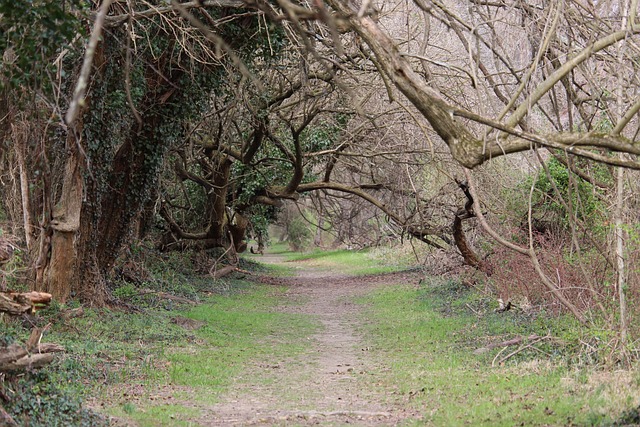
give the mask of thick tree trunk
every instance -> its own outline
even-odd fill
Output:
[[[229,225],[228,223],[229,233],[231,237],[231,242],[236,253],[240,253],[245,252],[247,247],[246,238],[246,232],[249,225],[248,219],[239,213],[235,213],[232,221]]]
[[[73,124],[76,128],[67,141],[68,157],[60,196],[51,216],[51,233],[49,246],[44,235],[36,288],[51,292],[58,301],[65,302],[71,295],[91,305],[100,306],[106,303],[108,296],[106,281],[124,245],[129,242],[135,231],[136,222],[156,184],[159,170],[166,148],[171,140],[163,132],[179,132],[180,118],[174,110],[172,95],[176,93],[181,72],[158,73],[159,63],[147,68],[150,91],[138,107],[146,113],[142,118],[142,123],[132,120],[122,122],[122,115],[113,113],[114,106],[106,102],[100,91],[108,93],[118,72],[113,70],[118,65],[109,63],[103,46],[96,54],[96,65],[104,74],[96,73],[94,77],[94,98],[87,108],[100,114],[88,114]],[[109,139],[105,132],[119,126],[120,133]],[[80,153],[79,140],[81,134],[84,152]]]
[[[184,230],[173,218],[169,209],[170,203],[162,201],[160,214],[168,224],[170,231],[163,239],[160,248],[164,250],[174,249],[181,250],[189,248],[199,248],[204,249],[218,247],[224,247],[229,248],[228,258],[232,264],[237,262],[236,254],[243,252],[247,249],[246,234],[249,222],[241,213],[237,212],[231,214],[227,207],[231,167],[232,163],[228,156],[224,155],[212,154],[208,161],[200,163],[207,178],[193,174],[179,161],[174,166],[177,176],[184,180],[189,180],[201,186],[207,195],[207,201],[204,216],[206,220],[206,230],[199,232],[192,232]]]
[[[148,161],[142,147],[136,147],[136,139],[142,139],[149,142],[153,141],[153,135],[146,134],[143,136],[133,133],[118,150],[113,161],[113,171],[109,182],[111,191],[103,195],[100,216],[97,228],[97,233],[100,237],[96,252],[100,270],[106,273],[110,271],[113,266],[123,244],[129,236],[131,226],[143,207],[147,197],[145,193],[149,191],[149,181],[155,177],[145,176],[143,162]],[[146,126],[145,132],[152,132],[149,127],[155,125],[155,120]]]
[[[76,281],[76,254],[75,241],[80,226],[83,192],[83,170],[77,143],[74,136],[70,135],[67,141],[67,147],[69,152],[66,164],[60,197],[53,210],[50,225],[51,230],[50,240],[46,233],[42,238],[47,240],[41,246],[41,253],[39,258],[42,262],[37,265],[36,289],[52,294],[55,300],[64,304],[71,294],[72,286]]]

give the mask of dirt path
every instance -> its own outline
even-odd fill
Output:
[[[395,425],[418,416],[392,405],[381,391],[372,389],[372,381],[365,381],[364,377],[371,374],[376,362],[370,354],[368,345],[358,333],[362,320],[361,307],[352,300],[388,283],[397,283],[416,278],[406,274],[360,277],[339,276],[307,265],[298,269],[297,278],[262,278],[263,283],[287,285],[288,289],[280,311],[309,314],[318,320],[321,326],[316,334],[308,339],[308,350],[297,358],[259,365],[236,383],[220,403],[206,411],[198,421],[202,425],[359,425],[364,426]],[[277,258],[264,258],[268,262],[278,262]],[[297,301],[293,305],[287,301]]]

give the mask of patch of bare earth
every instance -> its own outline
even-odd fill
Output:
[[[354,303],[353,299],[386,284],[417,281],[417,276],[408,273],[359,277],[348,277],[317,270],[310,266],[298,269],[297,277],[287,278],[261,277],[259,281],[267,284],[286,285],[287,289],[280,311],[309,314],[317,318],[321,326],[316,334],[306,339],[307,350],[301,355],[285,360],[265,361],[249,368],[217,405],[203,411],[202,417],[194,421],[204,426],[241,425],[358,425],[362,426],[397,425],[409,419],[416,419],[418,415],[390,402],[383,390],[376,390],[371,376],[376,362],[368,351],[369,345],[358,332],[362,321],[361,306]]]

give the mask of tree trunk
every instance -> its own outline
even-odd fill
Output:
[[[316,210],[318,215],[317,226],[316,232],[314,238],[314,247],[322,247],[323,243],[322,234],[324,226],[324,209],[321,198],[318,196],[316,200],[316,205],[317,209]]]
[[[208,198],[209,218],[209,223],[207,231],[207,237],[213,239],[229,239],[226,235],[227,212],[226,207],[230,173],[232,162],[227,156],[212,159],[214,163],[211,182],[212,183]]]
[[[246,231],[249,225],[248,219],[241,214],[236,212],[233,217],[233,222],[228,224],[229,232],[231,238],[231,242],[236,253],[241,253],[246,251],[247,245],[245,238],[246,236]]]
[[[51,292],[58,301],[65,302],[71,295],[91,305],[100,306],[106,303],[108,295],[106,280],[122,250],[132,237],[140,214],[157,183],[158,172],[166,149],[171,140],[164,132],[171,132],[172,137],[180,136],[182,119],[179,112],[175,111],[174,94],[179,94],[179,82],[182,72],[163,68],[166,64],[159,58],[157,63],[146,66],[148,90],[138,107],[144,113],[140,123],[116,110],[119,106],[111,104],[108,95],[115,85],[121,84],[120,65],[108,60],[113,52],[105,40],[96,52],[95,63],[100,71],[93,74],[91,102],[87,101],[88,113],[75,122],[67,140],[68,157],[60,196],[51,216],[51,244],[44,246],[40,259],[43,264],[38,275],[37,288]],[[118,133],[110,135],[110,129],[117,129]],[[50,246],[50,259],[45,252]]]
[[[469,189],[468,184],[464,182],[457,182],[460,189],[464,192],[467,199],[464,208],[459,209],[455,214],[452,228],[454,241],[464,260],[465,264],[469,265],[477,269],[484,271],[485,267],[484,263],[480,260],[468,243],[462,224],[464,219],[472,218],[475,217],[474,208],[474,201]]]
[[[624,182],[625,170],[618,167],[616,185],[617,189],[616,194],[616,202],[614,211],[615,233],[616,280],[617,291],[618,291],[620,323],[620,339],[622,344],[626,344],[628,332],[626,293],[627,279],[625,257],[625,234],[623,217],[625,202]]]
[[[27,250],[30,253],[33,247],[33,230],[31,214],[31,208],[29,187],[27,171],[25,160],[26,146],[25,148],[26,141],[21,141],[16,144],[16,157],[18,162],[20,181],[20,187],[22,207],[24,232],[25,236],[25,242]]]
[[[470,266],[478,269],[482,269],[482,264],[473,250],[468,244],[462,225],[462,217],[457,213],[454,218],[453,227],[453,235],[456,246],[464,259],[464,263]]]
[[[67,141],[68,157],[66,163],[60,198],[53,209],[50,224],[50,239],[46,231],[42,238],[47,240],[41,246],[41,253],[38,258],[43,262],[37,264],[36,289],[52,294],[54,299],[64,304],[70,296],[73,285],[76,281],[76,254],[75,241],[80,225],[83,191],[83,169],[77,142],[75,140],[75,135],[71,131]]]
[[[624,217],[626,209],[625,184],[625,169],[619,167],[617,171],[616,180],[616,199],[614,207],[615,250],[616,264],[616,282],[619,300],[620,332],[620,340],[623,345],[627,344],[628,335],[627,302],[626,292],[627,282],[627,271],[625,251],[625,240],[626,234],[625,230]],[[616,110],[616,114],[619,119],[623,116],[623,90],[624,81],[621,74],[618,74],[619,83],[617,89]],[[638,7],[636,2],[630,3],[628,0],[620,3],[623,5],[622,31],[627,28],[627,18],[632,3],[634,9]],[[626,40],[618,46],[618,58],[619,66],[616,72],[621,73],[624,63],[624,57],[627,46]],[[619,156],[624,160],[625,156],[622,152]]]

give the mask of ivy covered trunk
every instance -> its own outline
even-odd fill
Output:
[[[72,297],[93,305],[104,305],[108,298],[108,279],[125,247],[140,229],[138,222],[149,222],[149,199],[159,195],[158,184],[162,164],[169,148],[178,146],[185,138],[185,126],[209,106],[213,91],[226,82],[223,77],[226,73],[218,52],[206,49],[205,37],[196,32],[186,39],[175,33],[176,27],[166,24],[165,17],[152,17],[144,20],[133,20],[126,25],[111,22],[95,52],[82,119],[71,129],[49,127],[41,158],[54,165],[42,173],[46,197],[42,197],[40,233],[36,265],[36,288],[50,292],[61,303]],[[238,236],[243,235],[248,223],[239,217],[232,221],[227,218],[226,199],[230,163],[229,159],[220,159],[209,211],[207,238],[219,242],[218,246],[230,241],[230,231],[235,225]],[[259,21],[251,19],[255,27],[228,25],[222,35],[246,47],[246,54],[254,54],[253,46],[268,39],[254,36]],[[75,76],[83,54],[70,51],[59,57],[65,76]],[[233,16],[236,11],[226,8],[212,8],[206,16]],[[62,76],[60,90],[69,95],[74,91],[75,82]],[[138,40],[136,34],[145,34],[144,42]],[[236,245],[241,245],[242,238],[235,238]]]
[[[42,234],[36,277],[36,288],[53,294],[55,299],[63,303],[72,296],[92,305],[104,305],[108,295],[106,281],[123,249],[134,235],[137,220],[157,183],[159,169],[168,146],[181,136],[183,115],[178,111],[179,102],[173,102],[180,92],[182,72],[162,56],[139,71],[138,90],[135,99],[138,110],[143,112],[137,120],[125,100],[125,93],[122,87],[123,71],[118,59],[118,49],[109,49],[108,39],[96,55],[93,89],[88,100],[88,108],[81,126],[74,134],[80,136],[78,141],[72,136],[68,137],[65,171],[61,190],[51,216],[48,231]]]

